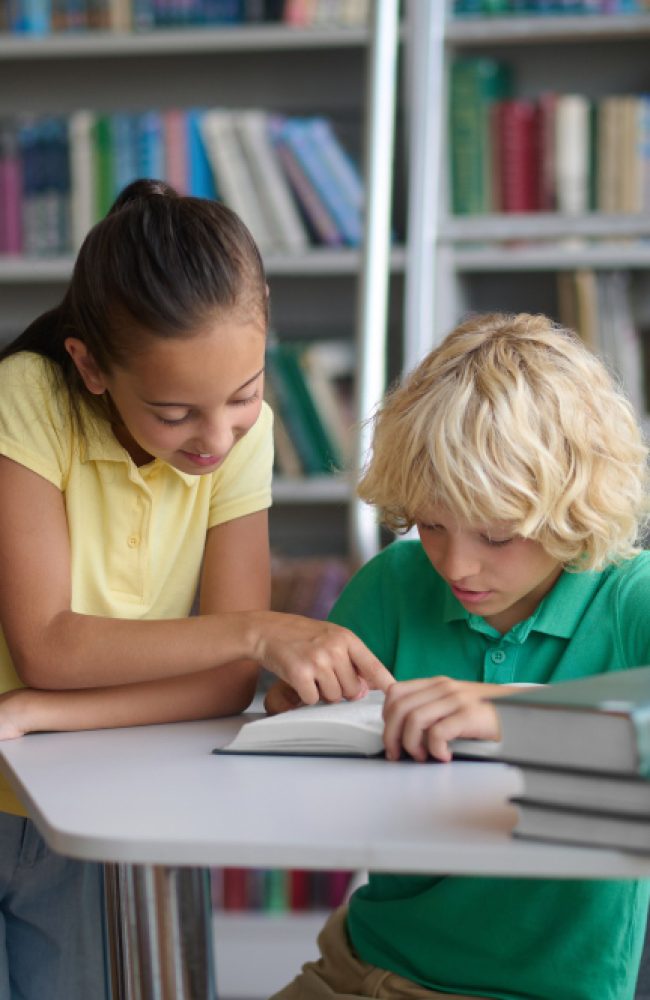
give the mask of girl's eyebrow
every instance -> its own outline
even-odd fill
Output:
[[[143,402],[147,405],[157,407],[188,407],[194,405],[186,402],[162,401],[150,400],[144,399]],[[265,370],[265,365],[260,370],[243,383],[234,391],[233,395],[238,392],[246,388],[263,374]]]

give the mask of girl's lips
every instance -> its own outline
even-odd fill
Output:
[[[491,595],[491,591],[476,591],[463,589],[452,584],[450,584],[451,590],[458,600],[464,603],[479,603],[485,600]]]
[[[185,451],[180,452],[184,455],[187,460],[198,466],[203,468],[217,465],[221,461],[221,457],[213,455],[206,456],[195,453],[192,453]]]

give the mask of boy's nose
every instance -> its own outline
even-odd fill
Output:
[[[442,556],[440,568],[445,578],[454,583],[460,583],[476,574],[480,568],[479,562],[471,547],[449,538]]]

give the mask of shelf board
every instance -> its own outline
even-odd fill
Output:
[[[299,478],[291,478],[279,476],[273,481],[273,499],[275,504],[339,504],[345,503],[351,498],[352,488],[349,479],[342,475],[324,475]]]
[[[535,45],[544,45],[550,42],[563,43],[588,42],[599,40],[634,40],[650,36],[650,13],[612,15],[523,15],[483,17],[450,18],[445,29],[445,40],[447,44],[456,46]]]
[[[357,275],[362,263],[361,250],[344,248],[336,249],[314,247],[304,254],[270,255],[265,258],[265,266],[268,276],[288,276],[292,277],[315,276]],[[0,255],[0,284],[63,283],[69,281],[75,259],[71,256],[46,258]],[[405,252],[403,247],[396,247],[391,251],[390,262],[391,270],[395,272],[403,271],[405,264]]]
[[[161,28],[148,31],[120,32],[95,30],[86,32],[53,34],[37,37],[14,34],[0,34],[0,60],[23,60],[71,58],[174,55],[204,52],[221,52],[323,49],[331,49],[367,46],[369,36],[368,27],[323,26],[306,28],[292,27],[282,24],[261,25],[225,25],[167,29]]]
[[[500,213],[449,217],[441,224],[441,240],[452,242],[473,242],[486,240],[505,241],[516,239],[537,240],[584,238],[619,238],[650,237],[650,216],[646,214],[609,214],[594,212],[582,215],[570,215],[553,212],[531,212],[527,213]]]
[[[510,272],[571,270],[581,268],[604,269],[650,269],[650,241],[646,244],[635,243],[631,244],[611,242],[581,245],[578,240],[564,243],[529,245],[468,247],[456,248],[451,251],[451,260],[454,268],[460,272]]]

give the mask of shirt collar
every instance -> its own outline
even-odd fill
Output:
[[[563,571],[554,586],[542,600],[532,615],[527,619],[516,624],[507,634],[512,642],[523,643],[532,630],[545,634],[568,639],[574,634],[577,625],[599,584],[601,573],[587,572],[574,573]],[[468,612],[460,603],[448,587],[445,594],[443,613],[444,621],[465,620],[473,630],[496,636],[500,634],[480,616]]]
[[[182,471],[159,459],[155,459],[146,466],[140,468],[136,466],[126,450],[114,436],[107,421],[96,415],[85,406],[80,414],[82,435],[80,447],[80,461],[85,462],[111,461],[123,463],[132,468],[143,478],[148,478],[142,471],[162,468],[170,471],[180,478],[189,488],[194,485],[199,477]]]

